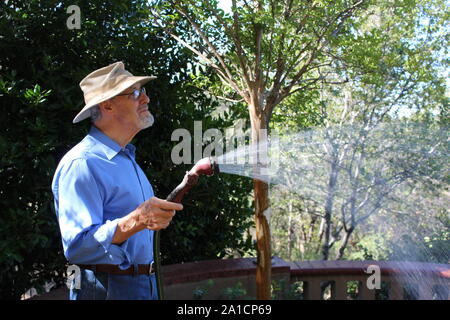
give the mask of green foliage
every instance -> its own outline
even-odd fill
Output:
[[[239,94],[242,98],[251,91],[251,87],[258,86],[270,96],[265,98],[269,104],[276,105],[294,91],[308,91],[317,81],[322,82],[326,77],[318,71],[329,62],[330,57],[340,56],[343,52],[336,50],[338,46],[328,45],[338,43],[354,30],[350,28],[356,23],[354,17],[357,11],[366,9],[368,1],[353,3],[344,0],[334,1],[331,6],[329,1],[299,1],[283,2],[267,0],[250,3],[246,1],[233,1],[229,2],[194,0],[176,1],[163,1],[155,0],[151,15],[172,34],[181,35],[181,40],[200,56],[199,61],[210,65],[228,81],[228,85],[217,87],[210,87],[216,94],[222,96]]]
[[[450,249],[450,227],[447,227],[447,231],[441,231],[440,233],[434,234],[430,237],[426,236],[423,241],[425,245],[426,249],[423,254],[426,258],[426,261],[431,261],[439,263],[449,263],[450,259],[449,255]]]
[[[450,220],[448,210],[443,209],[431,223],[427,221],[423,222],[419,222],[412,220],[418,225],[409,232],[404,232],[409,230],[407,229],[398,236],[390,239],[389,244],[392,249],[388,258],[398,260],[408,260],[428,262],[443,263],[449,264],[450,260]]]
[[[354,300],[356,299],[358,294],[358,290],[360,286],[360,282],[358,281],[348,281],[346,290],[348,297]]]
[[[432,261],[443,263],[450,263],[450,217],[448,209],[443,209],[438,216],[438,221],[442,224],[442,229],[439,229],[431,234],[431,236],[426,236],[423,240],[429,254],[432,258]]]
[[[448,189],[447,160],[445,156],[432,156],[424,160],[434,142],[440,148],[437,154],[445,155],[449,144],[445,142],[448,129],[448,67],[448,38],[441,36],[448,33],[448,12],[445,8],[445,1],[384,1],[370,2],[368,7],[342,26],[339,36],[328,41],[330,52],[338,53],[339,58],[330,65],[329,72],[335,74],[338,79],[346,79],[346,83],[341,85],[331,84],[299,92],[282,102],[273,114],[271,126],[280,136],[287,132],[306,132],[305,128],[315,126],[311,131],[363,123],[372,127],[406,119],[410,124],[390,133],[393,146],[405,145],[407,150],[390,150],[398,156],[388,167],[388,173],[414,172],[408,191],[399,192],[402,196],[395,198],[403,214],[399,220],[384,216],[382,222],[388,228],[371,232],[371,228],[378,229],[379,221],[362,226],[358,226],[345,250],[344,259],[419,259],[425,261],[448,261],[448,242],[445,238],[447,227],[436,222],[435,213],[446,205],[441,203],[438,195]],[[318,226],[321,220],[311,223],[314,214],[323,215],[325,203],[306,204],[307,199],[292,194],[288,195],[276,191],[271,193],[274,253],[288,260],[305,259],[317,259],[317,250],[323,242],[322,231]],[[331,224],[335,244],[330,250],[330,257],[336,257],[336,246],[343,236],[335,231],[342,227],[341,210],[336,209],[333,213]],[[377,177],[380,171],[363,166],[360,171],[363,175]],[[420,188],[434,191],[437,195],[413,195],[409,192]],[[373,141],[387,142],[388,132],[380,131]],[[415,234],[410,238],[398,239],[400,234]],[[365,146],[365,152],[374,152],[377,148]],[[317,176],[322,176],[318,169],[313,170]],[[343,192],[341,186],[336,192]],[[297,157],[304,155],[298,152]],[[305,212],[308,207],[311,213]]]
[[[197,287],[193,292],[193,300],[200,300],[207,294],[209,289],[214,286],[214,281],[211,279],[209,279],[206,284],[206,285],[201,287]]]
[[[346,257],[350,260],[373,260],[377,261],[386,260],[389,258],[389,247],[386,242],[385,235],[377,234],[366,234],[360,235],[356,235],[354,241],[355,245],[349,249],[349,252]]]
[[[238,282],[234,287],[226,288],[224,289],[222,294],[224,300],[237,300],[244,299],[247,294],[247,291],[243,286],[241,282]]]
[[[315,260],[320,259],[319,253],[320,243],[320,220],[318,214],[321,210],[314,201],[309,201],[294,191],[291,192],[281,188],[272,188],[270,193],[271,199],[272,209],[274,213],[271,218],[271,233],[273,241],[272,247],[274,254],[288,261],[307,260]]]
[[[382,1],[374,2],[370,5],[366,14],[360,16],[352,31],[342,38],[338,45],[343,54],[341,62],[345,69],[342,74],[356,83],[353,90],[368,100],[386,107],[394,105],[409,109],[410,113],[416,112],[430,115],[430,110],[440,109],[449,102],[445,96],[446,86],[445,81],[448,63],[448,39],[442,38],[443,34],[448,33],[448,12],[445,1],[416,0],[410,1]]]
[[[279,281],[272,281],[271,292],[271,300],[303,300],[304,298],[303,293],[303,289],[304,281],[297,281],[293,283],[290,283],[290,279],[283,279]]]
[[[0,299],[18,299],[29,287],[38,287],[53,278],[60,286],[63,282],[66,266],[54,209],[50,185],[57,163],[68,150],[85,136],[90,125],[89,120],[73,126],[72,119],[83,106],[83,98],[78,83],[89,72],[116,61],[123,61],[129,70],[136,74],[149,74],[158,76],[149,86],[150,108],[156,119],[154,126],[139,134],[134,141],[138,149],[138,162],[147,174],[154,187],[156,196],[163,198],[180,182],[188,166],[174,166],[170,159],[170,152],[175,142],[170,141],[171,133],[175,128],[191,128],[194,120],[203,120],[203,128],[220,127],[225,123],[220,119],[212,120],[210,114],[214,104],[200,91],[186,84],[190,80],[186,70],[191,57],[181,50],[174,50],[173,42],[144,18],[145,5],[139,2],[107,1],[78,1],[82,18],[80,30],[69,30],[66,26],[67,14],[66,9],[73,1],[4,1],[0,3],[0,101],[1,105],[0,170],[0,202],[3,209],[0,221]],[[243,239],[243,232],[249,225],[248,218],[250,214],[248,195],[252,182],[236,177],[217,177],[201,179],[199,185],[187,195],[184,201],[185,209],[175,217],[174,224],[162,234],[163,262],[168,263],[223,257],[229,247],[245,253],[252,248],[251,241]]]
[[[322,111],[322,106],[320,102],[320,91],[316,89],[312,89],[299,92],[287,98],[283,101],[280,104],[273,112],[270,125],[271,132],[281,135],[285,134],[287,132],[294,132],[304,130],[308,128],[322,126],[324,121],[324,115]]]
[[[296,282],[291,284],[289,280],[284,279],[279,281],[272,281],[271,288],[271,299],[276,300],[303,300],[303,287],[304,283],[301,281]],[[221,299],[226,300],[252,300],[255,298],[247,296],[247,290],[240,281],[232,287],[228,287],[222,290]],[[209,279],[205,285],[197,287],[193,291],[193,300],[199,300],[203,299],[214,286],[214,280]],[[289,286],[288,288],[285,286]]]

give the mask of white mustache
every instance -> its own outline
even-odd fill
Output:
[[[145,111],[149,111],[149,108],[147,104],[145,105],[143,105],[143,107],[138,108],[138,112]]]

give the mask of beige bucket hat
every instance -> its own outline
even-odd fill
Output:
[[[125,69],[123,62],[117,62],[94,71],[88,75],[80,82],[80,86],[84,94],[85,105],[81,111],[76,116],[73,120],[74,124],[90,117],[91,113],[90,108],[119,94],[136,83],[144,84],[151,80],[156,79],[156,76],[134,76]]]

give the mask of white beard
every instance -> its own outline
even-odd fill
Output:
[[[141,129],[145,129],[152,126],[154,122],[154,117],[151,113],[147,116],[143,117],[141,117]]]

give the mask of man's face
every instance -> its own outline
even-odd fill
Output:
[[[136,84],[125,90],[119,95],[112,99],[116,112],[116,119],[126,127],[132,127],[136,129],[141,130],[149,127],[153,124],[154,120],[153,115],[149,112],[148,107],[149,99],[145,92],[141,92],[139,96],[135,101],[133,94],[133,91],[142,89],[140,84]]]

